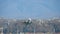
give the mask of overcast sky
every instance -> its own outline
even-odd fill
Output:
[[[60,17],[60,0],[0,0],[0,17],[11,18],[30,18],[28,17],[35,18],[47,18],[56,17]]]

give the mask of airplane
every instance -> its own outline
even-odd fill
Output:
[[[27,26],[28,25],[32,23],[31,18],[28,18],[28,20],[24,22]]]

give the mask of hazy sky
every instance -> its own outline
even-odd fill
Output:
[[[28,18],[30,17],[33,18],[45,18],[58,17],[60,16],[60,0],[0,0],[0,17],[11,18],[26,18],[24,17]]]

